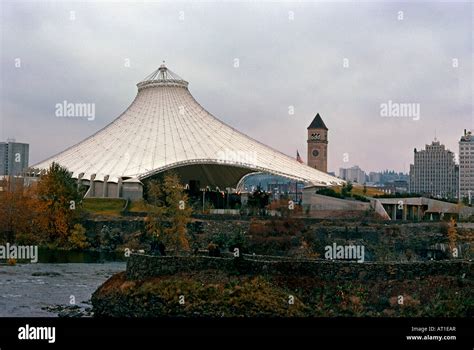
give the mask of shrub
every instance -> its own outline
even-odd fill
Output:
[[[217,245],[211,243],[211,244],[208,245],[208,253],[210,257],[220,257],[221,255],[220,249],[219,249]]]
[[[343,199],[344,198],[341,194],[336,192],[336,191],[331,188],[323,188],[319,190],[315,193],[318,194],[332,197],[337,198]]]
[[[247,238],[243,232],[239,230],[237,233],[233,232],[220,232],[215,235],[210,239],[210,243],[215,245],[221,249],[228,249],[232,251],[234,248],[238,248],[242,252],[246,252],[248,249],[248,242]]]
[[[299,220],[289,219],[274,219],[264,223],[255,221],[250,224],[248,244],[249,251],[260,254],[276,254],[287,253],[292,247],[300,245],[301,234],[304,230],[304,223]]]
[[[364,202],[369,202],[371,201],[367,198],[363,196],[356,194],[352,194],[352,198],[354,198],[356,200]]]
[[[85,249],[89,247],[89,243],[87,242],[86,231],[84,227],[80,224],[75,224],[68,238],[68,242],[69,248],[74,249]]]
[[[440,222],[439,227],[440,233],[444,235],[448,235],[449,225],[447,222]]]
[[[114,250],[120,245],[124,242],[122,238],[120,229],[115,228],[111,230],[107,225],[104,225],[100,232],[100,240],[101,246],[103,249]]]

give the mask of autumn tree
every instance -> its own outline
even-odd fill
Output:
[[[13,242],[17,242],[27,244],[39,244],[43,238],[44,221],[42,216],[40,203],[35,194],[35,185],[29,186],[24,186],[23,179],[11,177],[7,179],[4,179],[0,185],[3,189],[0,193],[0,241]]]
[[[449,225],[447,234],[449,242],[449,246],[451,254],[454,256],[455,249],[457,249],[457,235],[456,222],[455,220],[452,216]]]
[[[72,178],[70,172],[65,168],[54,162],[45,174],[41,176],[37,186],[37,194],[46,224],[45,228],[49,243],[60,246],[68,246],[69,241],[68,237],[73,228],[74,222],[77,217],[79,205],[83,196],[83,189],[78,186],[76,180]]]
[[[51,244],[64,247],[83,247],[87,245],[84,241],[85,237],[84,232],[77,227],[73,227],[78,215],[78,209],[83,193],[67,170],[54,162],[46,173],[40,177],[38,181],[28,185],[24,185],[24,179],[11,177],[1,183],[3,189],[0,193],[0,240],[25,244]],[[70,234],[74,235],[70,240]]]
[[[80,224],[75,224],[71,231],[69,236],[68,239],[68,244],[69,248],[76,249],[85,249],[89,247],[90,246],[88,242],[87,241],[86,231],[84,227]]]
[[[7,241],[14,241],[18,228],[24,225],[24,221],[21,215],[26,211],[25,198],[23,191],[23,186],[16,186],[12,183],[13,177],[9,179],[4,179],[0,185],[3,189],[0,193],[0,232],[2,240]]]
[[[187,224],[190,220],[192,210],[189,204],[188,196],[185,194],[184,189],[177,174],[171,173],[164,176],[163,180],[153,180],[148,183],[147,188],[148,203],[152,205],[146,220],[146,229],[153,239],[157,239],[161,242],[168,248],[174,249],[176,253],[185,251],[189,251],[189,241],[187,235]]]

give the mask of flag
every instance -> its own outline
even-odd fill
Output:
[[[302,163],[304,163],[302,159],[299,154],[298,149],[297,151],[296,160],[300,163],[304,164]]]

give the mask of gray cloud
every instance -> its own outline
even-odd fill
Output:
[[[165,59],[169,68],[190,82],[190,91],[203,106],[219,118],[262,142],[291,155],[298,151],[306,157],[306,128],[318,111],[330,129],[329,170],[358,163],[364,170],[394,169],[407,171],[414,147],[420,148],[433,139],[436,130],[438,138],[457,153],[457,142],[463,129],[473,127],[472,98],[472,4],[466,3],[252,3],[105,3],[1,2],[1,72],[2,76],[0,138],[12,137],[31,144],[31,161],[37,162],[83,139],[115,119],[132,101],[136,93],[135,84],[152,71]],[[97,118],[93,121],[55,118],[54,105],[64,101],[96,103]],[[421,116],[419,121],[403,118],[381,118],[380,104],[388,101],[420,103]],[[15,58],[21,58],[22,68],[14,68]],[[452,68],[453,57],[459,59],[459,68]],[[404,21],[397,21],[398,11],[403,11]],[[349,153],[349,163],[343,163],[343,153]],[[349,59],[349,67],[343,68],[343,58]],[[288,106],[294,106],[295,114],[289,115]],[[240,67],[234,69],[234,59],[239,59]],[[289,10],[294,12],[294,20],[289,20]],[[70,20],[70,11],[74,11],[75,21]],[[123,66],[126,59],[130,60],[130,67]]]

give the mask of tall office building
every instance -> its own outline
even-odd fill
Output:
[[[459,166],[455,165],[454,153],[446,149],[444,145],[441,145],[439,141],[435,140],[431,145],[426,145],[426,149],[418,151],[414,148],[414,164],[410,164],[410,192],[442,198],[458,198],[459,170]]]
[[[28,168],[29,162],[29,144],[22,143],[18,143],[13,141],[9,141],[5,142],[0,142],[0,175],[15,176],[21,174],[22,171]]]
[[[350,168],[340,168],[339,173],[339,177],[347,181],[350,181],[355,183],[362,184],[366,183],[366,173],[358,166],[356,165]]]
[[[464,134],[461,138],[459,142],[459,197],[462,201],[463,198],[471,199],[471,203],[474,202],[474,135],[472,135],[471,131],[468,132],[464,129]]]

